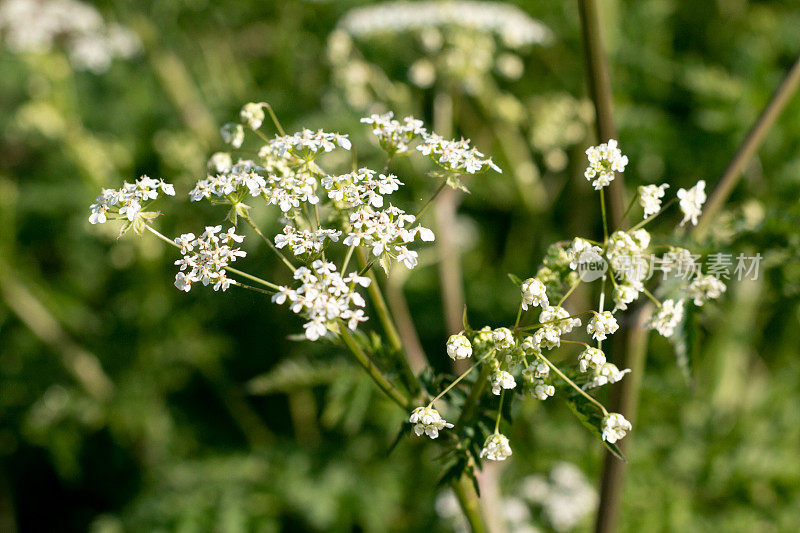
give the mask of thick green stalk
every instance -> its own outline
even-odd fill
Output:
[[[419,395],[420,390],[420,385],[410,366],[404,350],[402,340],[390,312],[382,293],[373,269],[368,269],[367,274],[371,281],[368,287],[368,293],[392,349],[396,355],[399,363],[403,379],[413,396]],[[359,263],[362,267],[366,266],[366,258],[363,249],[359,247],[356,251],[357,258]]]
[[[396,388],[373,362],[355,341],[344,323],[339,323],[340,336],[346,346],[351,352],[359,363],[383,392],[391,399],[402,408],[409,411],[413,406],[411,402],[400,390]]]
[[[480,507],[480,501],[471,477],[467,475],[461,475],[453,484],[453,488],[462,510],[463,511],[473,533],[484,533],[488,531],[486,527]]]

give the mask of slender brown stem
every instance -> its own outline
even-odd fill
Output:
[[[608,139],[617,139],[617,132],[613,116],[613,96],[611,88],[608,63],[601,36],[597,5],[595,0],[578,0],[583,39],[587,76],[589,88],[596,114],[596,129],[599,141],[605,143]],[[625,207],[625,191],[623,178],[618,172],[616,178],[610,185],[609,195],[612,226],[620,225]]]
[[[732,192],[741,177],[743,172],[760,147],[764,139],[800,85],[800,56],[799,56],[749,132],[747,136],[720,179],[705,207],[704,212],[694,231],[696,238],[702,238],[708,230],[709,226]]]

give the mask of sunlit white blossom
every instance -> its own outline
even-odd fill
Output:
[[[700,274],[689,284],[688,291],[690,296],[696,305],[701,306],[707,301],[719,298],[726,290],[726,284],[716,277],[709,275],[704,275]]]
[[[500,395],[502,389],[512,389],[516,387],[516,383],[513,375],[508,372],[501,370],[499,370],[491,374],[489,378],[493,395]]]
[[[605,311],[601,313],[595,313],[587,326],[587,331],[596,340],[601,341],[607,338],[607,335],[612,334],[619,328],[619,326],[615,318],[610,311]]]
[[[610,413],[604,417],[603,422],[602,434],[603,440],[613,444],[625,437],[628,431],[632,430],[632,426],[629,421],[624,418],[624,416],[618,413]]]
[[[462,334],[450,335],[446,345],[446,350],[449,357],[454,360],[465,359],[471,357],[473,350],[472,346],[468,338]]]
[[[588,158],[589,164],[584,174],[587,180],[591,182],[595,190],[599,190],[609,185],[615,179],[615,172],[623,173],[628,162],[628,157],[624,156],[617,146],[617,141],[611,138],[608,142],[587,149],[586,154]]]
[[[453,424],[447,422],[442,418],[437,410],[430,407],[417,407],[412,413],[409,418],[409,422],[413,425],[413,431],[418,436],[426,435],[432,439],[437,438],[441,430],[453,427]]]
[[[278,136],[271,142],[271,146],[281,155],[288,153],[302,160],[312,160],[317,154],[331,152],[337,147],[347,150],[351,149],[351,143],[347,135],[335,133],[330,133],[319,130],[315,132],[308,129],[305,129],[292,135]]]
[[[583,386],[584,389],[589,389],[599,387],[608,384],[612,384],[621,380],[625,375],[631,371],[630,369],[620,370],[618,368],[614,363],[606,362],[594,368],[592,376],[592,379]]]
[[[683,226],[687,221],[691,221],[692,225],[696,226],[698,222],[698,218],[702,213],[702,207],[707,198],[705,191],[705,180],[699,180],[695,186],[687,190],[682,188],[678,190],[677,195],[679,199],[679,205],[684,217],[679,225]]]
[[[639,203],[643,209],[643,218],[646,218],[659,212],[661,208],[662,200],[665,194],[665,189],[669,187],[667,183],[659,185],[651,185],[639,186],[638,190],[639,194]]]
[[[160,192],[170,196],[175,196],[174,186],[161,180],[156,180],[145,175],[136,180],[133,184],[125,182],[121,189],[102,189],[101,193],[90,207],[91,213],[88,221],[92,224],[101,224],[106,222],[109,217],[133,221],[148,203],[156,199]]]
[[[498,433],[494,433],[487,438],[479,457],[495,461],[504,461],[513,454],[507,437]]]
[[[471,147],[468,139],[452,140],[446,139],[434,133],[422,134],[422,142],[416,147],[420,152],[430,158],[447,171],[458,173],[476,174],[490,168],[499,173],[503,171],[489,158],[485,158],[484,154]]]
[[[598,368],[606,363],[606,357],[602,350],[592,347],[587,347],[579,356],[579,368],[581,372],[587,372]]]
[[[675,329],[682,320],[684,313],[684,300],[677,300],[669,299],[664,301],[650,321],[649,326],[657,331],[663,336],[669,338],[674,334]]]
[[[372,132],[377,138],[382,148],[391,154],[399,153],[403,154],[408,153],[410,143],[427,133],[422,121],[416,119],[412,116],[405,117],[402,122],[393,118],[393,113],[389,112],[382,115],[373,114],[370,117],[362,118],[360,122],[372,125]]]
[[[315,231],[303,230],[297,230],[293,225],[286,225],[281,234],[276,235],[275,240],[275,246],[280,249],[288,246],[295,255],[302,255],[310,253],[320,253],[324,246],[326,240],[334,242],[338,242],[342,232],[337,230],[323,228],[319,228]]]
[[[227,276],[226,267],[240,257],[244,257],[246,253],[238,247],[232,247],[231,244],[243,242],[243,237],[234,233],[235,228],[231,227],[227,232],[221,232],[222,226],[207,226],[202,234],[198,238],[191,233],[181,235],[174,240],[175,244],[179,246],[183,257],[175,261],[175,265],[179,266],[180,270],[176,275],[174,284],[180,290],[189,292],[193,283],[200,283],[206,286],[212,284],[215,291],[220,290],[224,291],[236,282]]]
[[[334,265],[320,260],[315,260],[309,268],[304,266],[296,269],[293,278],[300,283],[297,288],[279,287],[278,292],[272,297],[272,301],[280,305],[289,302],[292,311],[309,319],[304,326],[306,337],[314,342],[327,333],[329,323],[338,319],[345,321],[349,329],[356,330],[358,323],[368,320],[361,309],[366,305],[364,298],[356,291],[355,286],[367,287],[370,283],[369,278],[359,276],[354,272],[343,278]]]
[[[539,306],[543,308],[550,306],[546,292],[546,286],[539,280],[535,278],[529,278],[522,283],[521,288],[522,301],[521,305],[523,310],[528,310],[529,306]]]

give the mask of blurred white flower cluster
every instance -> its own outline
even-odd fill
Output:
[[[452,82],[468,93],[474,94],[487,87],[487,77],[495,73],[509,79],[518,79],[523,74],[524,64],[520,56],[531,46],[549,44],[553,37],[549,29],[517,7],[507,3],[460,0],[435,0],[412,2],[384,2],[351,10],[341,20],[329,37],[328,56],[334,67],[335,81],[343,90],[349,104],[357,109],[367,109],[379,94],[396,100],[403,92],[380,66],[369,61],[365,52],[374,49],[391,37],[392,47],[387,51],[396,57],[401,57],[408,66],[406,82],[426,89],[437,83]],[[398,39],[403,39],[403,46],[397,46]]]
[[[601,343],[620,329],[618,314],[644,294],[657,306],[648,325],[667,338],[675,335],[684,318],[685,299],[690,298],[699,306],[725,293],[725,284],[715,276],[700,273],[693,255],[687,250],[667,245],[665,255],[658,259],[663,275],[660,279],[649,276],[647,268],[656,256],[646,259],[644,253],[652,247],[650,233],[642,227],[662,212],[661,201],[668,185],[641,186],[637,200],[645,213],[644,219],[629,230],[617,230],[609,234],[604,218],[604,241],[575,237],[567,246],[564,242],[551,245],[538,275],[519,281],[519,307],[515,323],[508,327],[471,329],[465,320],[465,330],[450,337],[446,346],[447,354],[454,360],[472,359],[473,364],[428,404],[428,409],[477,367],[483,367],[474,387],[478,387],[481,379],[487,379],[491,396],[499,396],[494,432],[485,436],[484,446],[479,458],[500,461],[512,455],[509,440],[498,430],[503,416],[503,403],[509,394],[545,400],[560,393],[611,449],[633,428],[621,413],[611,413],[591,394],[599,387],[620,382],[629,371],[608,362]],[[624,171],[628,163],[617,142],[612,140],[586,150],[589,163],[585,176],[596,190],[601,190],[613,181],[616,173]],[[597,306],[573,315],[563,305],[579,284],[602,280]],[[680,189],[678,196],[684,215],[694,221],[700,213],[704,198],[702,181],[688,191]],[[583,347],[574,366],[565,363],[563,369],[553,363],[548,352],[573,344]],[[582,317],[589,315],[584,340],[566,338],[583,324]],[[696,269],[690,278],[680,279],[677,270]],[[606,292],[614,302],[614,309],[606,309]],[[653,293],[670,296],[661,302]],[[537,318],[533,318],[535,307],[540,308]]]
[[[108,70],[114,58],[127,59],[140,52],[142,44],[134,32],[120,25],[106,23],[98,10],[90,4],[74,0],[6,0],[0,4],[0,32],[8,48],[19,53],[48,53],[62,43],[74,68],[99,74]]]

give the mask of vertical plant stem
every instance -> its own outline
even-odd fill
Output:
[[[617,138],[617,132],[613,116],[613,99],[610,80],[608,62],[605,54],[601,36],[597,5],[595,0],[578,0],[589,89],[596,113],[596,128],[599,141],[604,142],[612,138]],[[624,180],[619,173],[609,187],[610,206],[612,225],[618,227],[622,219],[625,207],[625,195]]]
[[[416,376],[428,366],[428,361],[410,312],[404,293],[402,279],[393,271],[386,282],[386,298],[393,316],[412,371]]]
[[[482,513],[480,507],[480,502],[472,478],[466,474],[459,477],[453,484],[453,488],[462,510],[468,522],[473,533],[484,533],[488,531],[485,525]]]
[[[370,278],[371,282],[368,288],[368,293],[392,349],[396,355],[399,363],[404,382],[414,397],[420,392],[420,385],[410,366],[403,347],[403,343],[382,293],[380,286],[373,270],[369,269],[366,274]],[[356,250],[356,255],[360,266],[364,267],[367,263],[363,249],[359,247]]]
[[[439,254],[439,273],[446,327],[448,335],[456,333],[461,330],[461,318],[464,305],[463,278],[460,256],[455,237],[456,221],[456,213],[459,201],[458,192],[450,188],[445,188],[440,194],[434,205],[437,230],[437,247]],[[453,135],[454,106],[452,97],[448,93],[441,91],[435,96],[433,116],[434,129],[441,135],[447,138]]]
[[[398,389],[394,386],[377,366],[372,361],[355,341],[344,323],[340,323],[339,326],[341,339],[354,356],[358,362],[383,392],[399,406],[405,410],[410,410],[412,407],[410,400]]]
[[[642,379],[646,363],[646,356],[649,332],[645,325],[654,307],[648,303],[638,309],[633,318],[627,339],[625,360],[627,367],[635,370],[618,384],[618,393],[612,401],[612,411],[622,413],[632,424],[636,424],[636,413]],[[617,525],[621,503],[626,463],[609,453],[605,453],[600,491],[600,503],[595,528],[597,532],[609,533],[617,530]],[[616,443],[624,455],[631,444],[631,434],[625,439]]]
[[[705,208],[702,216],[694,231],[696,238],[702,238],[706,233],[710,224],[732,192],[746,167],[762,144],[765,137],[797,90],[800,83],[800,56],[799,56],[751,129],[717,184]]]

